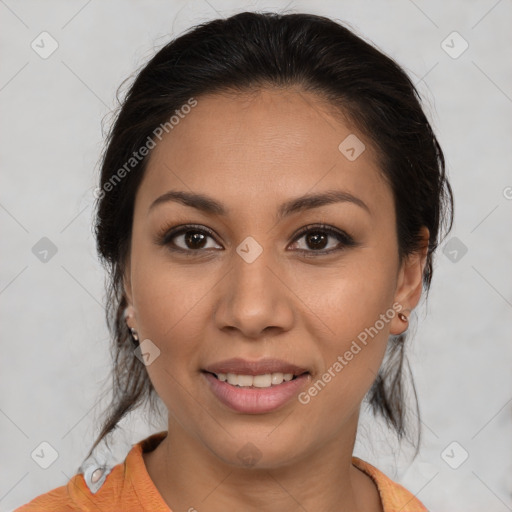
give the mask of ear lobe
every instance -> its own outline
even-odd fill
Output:
[[[409,318],[409,313],[416,307],[421,297],[423,286],[423,272],[425,267],[428,248],[429,234],[429,230],[424,226],[421,231],[422,244],[421,249],[407,256],[404,260],[399,271],[395,296],[395,301],[402,306],[401,312]],[[390,333],[395,335],[400,334],[407,328],[407,324],[396,315],[393,319],[391,323]]]

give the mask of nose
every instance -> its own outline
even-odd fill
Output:
[[[227,332],[231,331],[246,339],[256,340],[290,330],[294,322],[293,292],[287,282],[286,271],[278,267],[278,263],[272,256],[270,250],[264,250],[254,259],[245,257],[244,251],[234,253],[230,270],[218,286],[219,295],[215,312],[215,320],[217,328]]]

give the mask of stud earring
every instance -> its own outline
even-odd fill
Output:
[[[408,321],[408,320],[407,316],[403,313],[400,312],[399,314],[398,312],[398,316],[400,320],[407,323]]]
[[[139,337],[137,331],[133,328],[129,328],[133,339],[136,343],[137,342],[139,341]]]
[[[125,320],[125,322],[130,332],[132,339],[133,342],[135,346],[138,346],[139,337],[137,331],[133,328],[128,325],[128,323],[127,319],[132,317],[133,315],[133,308],[132,306],[128,306],[125,310],[123,315]]]

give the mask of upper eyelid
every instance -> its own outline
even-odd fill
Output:
[[[183,233],[184,231],[196,229],[199,231],[203,231],[211,236],[216,236],[216,232],[212,229],[200,224],[183,224],[161,230],[162,236],[164,237],[172,233],[172,237]],[[345,231],[325,223],[314,223],[312,224],[308,224],[297,230],[293,236],[294,237],[300,236],[309,231],[315,229],[329,231],[341,234],[345,234],[349,236]]]
[[[204,232],[207,235],[214,239],[217,244],[220,244],[216,239],[217,235],[212,229],[200,224],[185,224],[169,228],[162,233],[161,238],[163,244],[170,243],[165,241],[166,239],[170,240],[178,236],[182,236],[187,231],[191,231],[195,230]],[[353,243],[353,239],[351,235],[347,233],[343,230],[329,225],[325,223],[313,223],[302,227],[293,235],[292,242],[294,242],[301,238],[310,231],[318,230],[327,232],[330,236],[334,237],[338,235],[345,238]],[[193,251],[190,249],[183,249],[178,247],[178,250],[181,249],[185,251]],[[200,253],[200,250],[195,251]],[[322,252],[320,251],[312,251],[315,252]]]

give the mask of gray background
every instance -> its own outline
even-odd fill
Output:
[[[411,329],[418,332],[408,348],[422,412],[423,443],[420,454],[411,465],[409,448],[400,451],[384,427],[363,413],[355,454],[371,462],[419,496],[431,511],[512,511],[512,405],[511,366],[512,274],[511,270],[512,194],[512,70],[510,63],[512,8],[510,0],[452,1],[394,1],[256,2],[236,3],[223,0],[179,1],[30,1],[0,0],[0,31],[1,173],[0,206],[2,263],[0,267],[0,303],[2,334],[0,426],[0,510],[10,510],[42,493],[66,483],[84,457],[96,433],[95,422],[103,404],[99,395],[109,370],[108,335],[104,319],[104,273],[96,257],[92,229],[92,206],[102,140],[101,122],[115,105],[115,91],[121,81],[141,66],[163,44],[192,25],[243,10],[280,10],[318,13],[342,20],[397,60],[408,71],[424,97],[426,109],[445,152],[456,201],[456,225],[439,252],[429,301],[417,310]],[[133,414],[124,423],[128,442],[135,442],[166,425],[146,426],[143,414]],[[49,469],[42,469],[30,455],[45,440],[59,453]],[[44,262],[36,249],[44,236],[51,240],[58,251]],[[44,30],[59,44],[57,50],[45,59],[32,49],[31,42],[48,52],[51,42]]]

